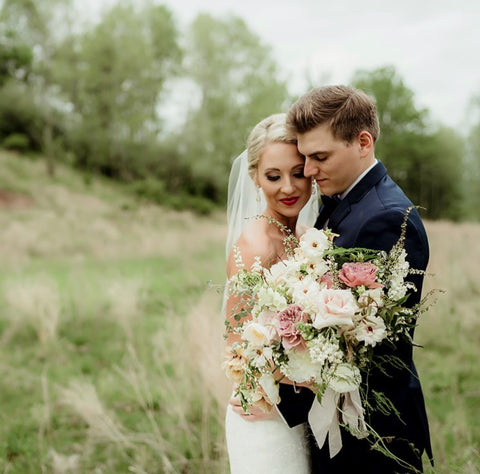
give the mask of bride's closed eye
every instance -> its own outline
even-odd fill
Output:
[[[278,176],[268,175],[267,178],[267,180],[272,181],[276,181],[281,178],[279,177],[281,176]]]

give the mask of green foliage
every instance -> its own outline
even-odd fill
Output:
[[[0,88],[0,141],[4,141],[8,137],[15,135],[22,135],[27,139],[26,148],[37,151],[41,150],[43,116],[43,112],[36,102],[31,90],[23,84],[10,80],[4,86]]]
[[[75,153],[81,165],[96,169],[108,175],[123,177],[129,174],[128,168],[134,168],[137,156],[129,154],[129,147],[152,141],[159,129],[156,109],[165,80],[169,77],[180,57],[180,52],[177,42],[177,33],[171,13],[166,7],[150,5],[138,10],[132,4],[122,3],[111,7],[98,24],[84,34],[76,41],[70,39],[78,48],[70,74],[64,74],[61,79],[63,89],[73,107],[73,115],[78,118],[71,123]],[[68,42],[62,47],[68,51]],[[133,162],[128,167],[125,162]]]
[[[5,31],[5,24],[1,22],[0,27],[0,86],[2,86],[8,78],[26,77],[30,69],[33,58],[33,52],[31,47],[23,43],[17,32],[9,30]]]
[[[381,129],[380,138],[376,146],[376,155],[385,164],[394,180],[400,185],[414,204],[425,208],[424,214],[431,218],[446,217],[456,219],[460,217],[462,177],[464,146],[461,137],[451,129],[441,127],[432,131],[427,125],[427,111],[416,107],[413,93],[404,83],[391,65],[371,71],[358,71],[354,76],[352,81],[355,86],[365,91],[375,98]]]
[[[286,110],[290,99],[286,84],[273,57],[271,48],[240,18],[231,15],[218,18],[201,13],[185,31],[180,31],[170,9],[149,0],[121,0],[104,9],[98,20],[79,24],[73,0],[3,0],[0,4],[0,144],[17,149],[39,151],[48,157],[47,167],[50,175],[54,175],[56,163],[63,161],[94,173],[129,182],[140,181],[134,191],[177,208],[194,208],[206,213],[212,202],[224,204],[231,161],[244,149],[248,133],[258,121],[270,114]],[[450,129],[429,124],[428,111],[416,107],[413,93],[390,65],[371,71],[357,71],[351,82],[376,97],[382,131],[376,153],[414,203],[425,208],[424,215],[433,218],[479,218],[478,209],[480,183],[478,158],[480,146],[479,120],[474,121],[467,139]],[[167,91],[173,91],[174,97],[183,95],[185,83],[192,92],[191,100],[175,121],[178,125],[173,131],[164,121],[172,113],[167,110]],[[144,182],[149,179],[164,186],[163,192]]]
[[[185,68],[185,75],[195,83],[200,101],[198,106],[193,106],[179,140],[183,159],[192,170],[197,179],[208,182],[216,191],[214,198],[218,201],[224,200],[227,181],[232,159],[244,149],[248,132],[259,120],[272,113],[281,111],[288,95],[285,82],[279,79],[280,74],[271,54],[271,49],[263,44],[258,36],[249,30],[244,21],[236,17],[217,19],[207,14],[199,14],[190,27]]]
[[[9,135],[5,138],[1,144],[2,147],[8,150],[23,151],[28,150],[29,146],[29,141],[28,137],[23,134],[16,133]]]
[[[177,210],[184,210],[188,209],[200,214],[210,214],[216,207],[212,201],[200,195],[194,195],[181,191],[174,194],[168,192],[168,187],[164,182],[154,178],[148,178],[144,180],[136,180],[129,186],[132,192],[139,197],[144,198],[156,203],[170,207]]]

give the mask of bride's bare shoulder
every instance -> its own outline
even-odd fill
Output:
[[[266,262],[271,256],[273,249],[273,245],[266,232],[265,227],[261,221],[254,221],[247,226],[246,226],[241,235],[235,244],[235,246],[240,254],[245,268],[250,269],[255,260],[255,257],[259,257],[262,262]],[[233,248],[229,256],[227,267],[228,277],[237,272],[237,268]]]

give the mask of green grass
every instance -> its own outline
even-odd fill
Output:
[[[41,158],[31,159],[0,152],[0,189],[30,196],[35,204],[27,209],[0,209],[0,258],[3,270],[0,275],[0,470],[11,473],[122,473],[228,473],[222,420],[230,385],[221,371],[223,319],[220,314],[221,285],[224,279],[224,214],[218,213],[203,218],[187,212],[177,213],[135,199],[119,185],[94,178],[89,181],[69,168],[58,167],[55,179],[48,178]],[[480,287],[474,262],[480,261],[480,225],[441,222],[428,224],[432,253],[427,287],[448,290],[420,322],[415,338],[424,348],[416,349],[415,358],[424,390],[436,462],[435,472],[426,467],[426,472],[471,474],[480,472],[480,348]],[[55,326],[51,333],[44,333],[49,321]],[[207,286],[209,279],[218,286],[218,291]]]

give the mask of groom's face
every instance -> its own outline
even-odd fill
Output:
[[[308,177],[313,177],[317,182],[322,193],[329,196],[340,194],[347,190],[365,168],[365,154],[358,137],[350,143],[334,138],[328,125],[322,124],[303,134],[298,135],[298,149],[305,158],[304,174]]]

